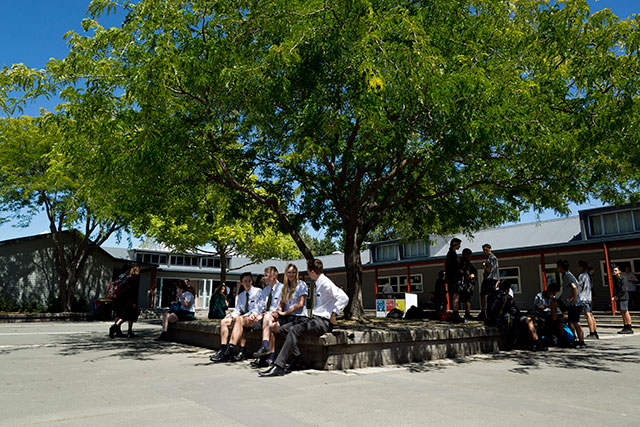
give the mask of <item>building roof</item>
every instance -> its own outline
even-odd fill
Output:
[[[471,249],[473,253],[482,252],[482,245],[486,243],[490,244],[494,250],[522,249],[539,246],[544,246],[582,240],[579,215],[570,217],[506,226],[478,231],[474,233],[472,237],[456,236],[462,240],[461,249],[467,248]],[[449,242],[452,236],[437,237],[437,242],[431,253],[431,257],[446,256],[449,248]]]

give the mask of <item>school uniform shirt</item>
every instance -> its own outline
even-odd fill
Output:
[[[255,307],[251,312],[257,315],[261,314],[265,312],[272,312],[276,310],[280,304],[283,285],[281,282],[277,281],[273,286],[273,293],[272,290],[272,286],[268,285],[263,288],[260,295],[258,302]],[[267,307],[267,303],[269,302],[269,296],[271,292],[271,300],[270,307]]]
[[[582,272],[578,278],[578,287],[579,299],[581,302],[585,302],[590,304],[592,300],[592,282],[590,274],[587,272]]]
[[[553,301],[553,298],[549,296],[546,296],[543,292],[539,292],[534,299],[534,305],[536,308],[542,306],[550,306],[552,301]],[[552,308],[548,307],[543,310],[544,313],[550,313],[551,309]],[[561,310],[557,307],[557,312],[558,314],[562,314]]]
[[[235,307],[232,313],[232,317],[236,317],[242,315],[247,315],[251,312],[256,309],[262,290],[259,288],[252,286],[249,291],[243,290],[238,296],[237,302]],[[248,309],[249,310],[245,311],[245,307],[247,299],[249,299]]]
[[[190,312],[195,313],[196,309],[195,304],[195,299],[194,295],[190,292],[186,291],[182,293],[182,298],[184,299],[184,303],[179,306],[181,310]]]
[[[634,274],[630,272],[631,273],[622,272],[620,275],[623,281],[625,281],[629,292],[635,292],[636,290],[636,286],[637,278]]]
[[[571,306],[580,304],[579,294],[574,302],[569,301],[573,294],[571,284],[575,284],[577,288],[578,295],[580,290],[579,288],[578,281],[575,277],[571,272],[567,272],[563,275],[562,282],[562,299],[566,306]]]
[[[308,287],[305,282],[300,280],[297,285],[293,293],[291,298],[287,300],[287,296],[285,295],[282,296],[283,306],[283,311],[285,312],[290,309],[297,304],[299,297],[308,295]],[[306,305],[302,305],[304,306],[299,309],[292,312],[288,315],[297,316],[308,316]]]
[[[344,309],[349,301],[348,296],[339,288],[325,275],[321,274],[315,282],[313,314],[314,317],[321,317],[327,319],[331,318],[332,313],[337,313]]]
[[[485,260],[485,264],[489,270],[484,272],[483,276],[485,279],[489,279],[497,281],[499,280],[499,269],[498,260],[496,256],[492,253],[490,253]]]

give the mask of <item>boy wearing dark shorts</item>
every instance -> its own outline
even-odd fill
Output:
[[[567,317],[569,326],[577,338],[576,346],[581,347],[585,347],[583,331],[580,322],[580,317],[582,312],[582,308],[578,296],[578,281],[575,277],[569,270],[569,262],[565,259],[561,259],[556,262],[558,272],[562,277],[562,297],[560,307]]]
[[[614,264],[611,265],[613,275],[614,293],[612,300],[618,302],[618,310],[620,310],[624,328],[617,333],[619,334],[633,334],[631,319],[629,312],[629,299],[627,283],[622,278],[620,268]]]
[[[482,246],[482,248],[486,258],[483,264],[483,280],[480,292],[481,311],[476,320],[485,320],[486,316],[487,299],[487,295],[491,294],[498,286],[499,276],[499,272],[498,261],[496,257],[492,252],[492,248],[490,244],[486,243]]]

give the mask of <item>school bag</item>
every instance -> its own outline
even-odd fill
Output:
[[[132,276],[128,275],[122,274],[116,280],[112,281],[107,284],[107,298],[116,299],[120,298],[122,296],[126,293],[128,283],[128,279]]]

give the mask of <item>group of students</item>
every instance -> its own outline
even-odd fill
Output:
[[[478,272],[471,260],[472,251],[466,247],[462,252],[462,258],[458,258],[457,251],[461,245],[461,239],[453,238],[450,242],[450,247],[445,260],[445,270],[439,272],[435,286],[432,301],[438,311],[442,312],[446,311],[447,302],[450,301],[453,312],[452,321],[456,323],[462,323],[472,319],[470,312],[471,302],[478,277]],[[492,252],[492,246],[487,243],[481,246],[486,257],[482,264],[483,278],[480,291],[481,311],[476,320],[486,320],[487,297],[496,287],[499,281],[498,260]],[[459,315],[459,304],[464,305],[465,313],[464,318]]]
[[[589,330],[589,338],[599,339],[596,322],[592,313],[593,285],[592,268],[584,260],[578,261],[579,277],[577,278],[570,272],[569,263],[565,258],[557,261],[557,270],[561,277],[561,283],[550,282],[544,291],[535,296],[534,309],[525,314],[520,313],[513,300],[512,284],[507,280],[500,280],[498,262],[489,243],[481,246],[486,257],[482,264],[483,272],[483,280],[480,292],[481,312],[476,319],[508,330],[514,341],[527,342],[530,348],[544,348],[548,344],[564,343],[569,346],[585,347],[583,332],[580,326],[580,317],[584,314]],[[445,262],[445,270],[439,273],[435,286],[432,300],[437,311],[446,312],[447,301],[451,301],[452,312],[451,321],[461,323],[471,318],[470,311],[470,303],[478,275],[477,270],[471,263],[471,249],[463,249],[461,259],[456,255],[462,240],[453,237]],[[633,334],[629,309],[629,302],[633,294],[631,283],[637,283],[637,279],[628,271],[624,273],[613,263],[611,267],[614,291],[612,300],[617,302],[623,322],[623,328],[618,334]],[[460,303],[466,308],[464,318],[459,315]],[[564,323],[571,332],[564,332]],[[555,297],[560,292],[560,298]]]
[[[349,300],[346,294],[323,273],[323,265],[321,260],[315,259],[307,262],[307,273],[314,283],[310,290],[305,282],[300,280],[298,269],[294,264],[287,264],[282,284],[278,279],[278,270],[272,266],[265,268],[263,279],[265,285],[262,289],[253,286],[253,277],[251,273],[242,273],[240,280],[242,290],[231,313],[223,318],[220,323],[220,349],[209,358],[214,363],[245,360],[248,356],[245,351],[246,332],[250,330],[262,331],[262,343],[259,349],[253,353],[254,360],[252,366],[258,368],[263,367],[269,369],[258,373],[262,377],[280,376],[302,365],[301,354],[297,344],[299,338],[306,334],[321,335],[332,330],[338,313],[344,309]],[[285,338],[283,346],[276,356],[275,345],[276,334],[280,334]],[[307,298],[311,298],[311,309],[307,310]]]

